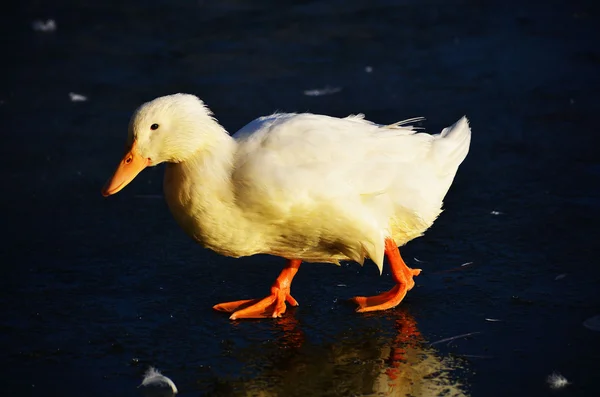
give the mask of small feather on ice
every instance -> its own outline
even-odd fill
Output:
[[[564,376],[557,372],[553,372],[552,374],[548,376],[547,381],[551,389],[559,389],[564,387],[568,385],[569,383],[567,379]]]
[[[600,332],[600,315],[596,315],[587,319],[583,322],[583,325],[587,328],[591,330]]]
[[[171,397],[178,393],[178,391],[173,381],[159,372],[156,368],[150,367],[144,375],[144,379],[138,388],[142,387],[146,396],[156,396]]]
[[[502,212],[494,210],[489,213],[492,215],[501,215],[502,213]]]
[[[87,101],[87,97],[83,95],[72,92],[70,92],[69,95],[71,101],[74,102],[82,102]]]
[[[306,90],[304,91],[304,95],[309,96],[317,96],[330,95],[341,91],[341,87],[331,87],[327,86],[327,87],[320,89],[316,89]]]
[[[55,31],[57,27],[56,23],[53,19],[49,19],[46,21],[37,20],[32,23],[32,27],[34,31],[47,32],[53,32]]]

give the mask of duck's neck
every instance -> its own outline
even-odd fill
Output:
[[[166,167],[164,183],[164,190],[167,203],[176,220],[186,233],[207,247],[223,255],[238,257],[253,254],[247,250],[247,235],[251,229],[249,223],[235,203],[235,194],[232,184],[231,178],[237,142],[225,132],[217,143],[210,148],[202,150],[181,163],[169,163]]]

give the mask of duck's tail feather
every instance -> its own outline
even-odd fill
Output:
[[[432,154],[434,161],[438,164],[438,168],[441,174],[454,174],[467,155],[469,151],[471,135],[468,119],[464,116],[451,126],[444,128],[432,145]]]

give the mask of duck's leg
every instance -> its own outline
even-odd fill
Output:
[[[271,294],[264,299],[242,300],[218,304],[213,307],[215,310],[233,313],[230,317],[231,320],[246,318],[270,318],[281,317],[286,310],[286,301],[293,306],[298,306],[298,302],[290,295],[290,289],[293,278],[297,272],[302,260],[288,260],[287,264],[273,284],[271,288]]]
[[[390,309],[398,305],[403,299],[408,291],[413,288],[415,283],[412,277],[420,274],[421,269],[412,269],[407,266],[401,257],[398,248],[392,238],[385,239],[385,253],[391,268],[393,280],[397,283],[391,290],[375,296],[365,297],[356,297],[351,299],[360,306],[357,309],[358,312],[364,312]]]

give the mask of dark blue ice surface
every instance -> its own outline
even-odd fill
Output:
[[[304,1],[287,4],[276,1],[25,1],[5,7],[0,17],[3,49],[0,89],[0,165],[2,224],[0,295],[0,342],[3,396],[138,396],[142,373],[153,364],[176,383],[182,396],[325,396],[430,394],[442,389],[449,395],[496,396],[596,396],[600,334],[582,326],[584,320],[600,312],[600,133],[598,128],[600,80],[600,8],[586,1],[517,2],[457,1]],[[118,195],[105,199],[99,193],[123,152],[129,116],[138,105],[157,96],[185,91],[200,96],[231,133],[254,118],[277,111],[322,113],[339,117],[358,112],[381,124],[425,115],[424,127],[434,134],[466,113],[473,131],[471,150],[448,194],[442,215],[424,236],[409,243],[401,252],[410,266],[423,268],[416,285],[398,309],[367,315],[358,315],[346,300],[355,295],[374,294],[392,286],[386,267],[381,278],[374,264],[302,265],[292,290],[301,305],[279,320],[233,322],[210,308],[220,301],[264,296],[284,262],[278,258],[259,256],[237,259],[222,257],[197,245],[177,227],[162,198],[162,166],[147,170]],[[551,391],[545,379],[555,370],[571,382],[563,390]],[[55,32],[33,31],[32,22],[52,18],[57,22]],[[304,91],[329,87],[339,91],[321,96],[307,96]],[[430,346],[431,342],[477,331],[470,336]],[[88,101],[71,102],[69,92],[85,95]]]

